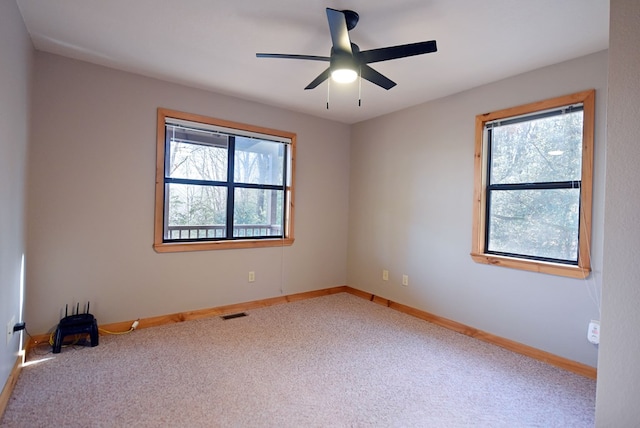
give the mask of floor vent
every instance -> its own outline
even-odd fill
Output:
[[[237,318],[243,317],[247,316],[247,314],[243,312],[239,313],[238,313],[221,316],[221,317],[223,320],[227,320]]]

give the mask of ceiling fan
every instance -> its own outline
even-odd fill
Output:
[[[387,90],[391,89],[396,83],[373,69],[368,64],[378,62],[435,52],[437,48],[435,40],[361,51],[357,45],[351,42],[348,32],[354,28],[358,22],[360,16],[352,10],[338,10],[327,8],[326,11],[332,42],[331,54],[327,57],[323,56],[288,54],[256,53],[257,58],[273,58],[296,59],[319,61],[326,61],[330,63],[329,67],[304,88],[313,89],[330,77],[335,81],[343,83],[353,82],[359,76]]]

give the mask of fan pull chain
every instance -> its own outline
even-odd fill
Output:
[[[329,109],[329,105],[330,89],[330,83],[331,79],[329,78],[327,81],[327,98],[326,107],[327,111]]]
[[[359,76],[358,74],[359,80],[359,89],[358,87],[359,93],[358,106],[361,107],[361,85],[362,81],[361,70],[361,66],[359,69]]]

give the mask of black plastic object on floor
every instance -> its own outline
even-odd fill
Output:
[[[60,353],[61,351],[63,341],[66,336],[82,334],[89,334],[90,338],[91,347],[98,346],[99,340],[99,335],[97,321],[93,315],[89,313],[89,303],[87,303],[86,313],[79,314],[77,309],[75,314],[67,315],[67,309],[65,309],[65,317],[61,319],[55,333],[53,347],[53,353]]]

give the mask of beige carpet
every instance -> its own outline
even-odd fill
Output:
[[[247,317],[228,320],[213,318],[135,331],[127,336],[102,336],[99,347],[68,347],[55,356],[42,347],[29,356],[30,361],[44,360],[23,368],[0,427],[437,427],[589,427],[594,425],[595,381],[562,370],[447,330],[343,292],[339,294],[249,311]]]

